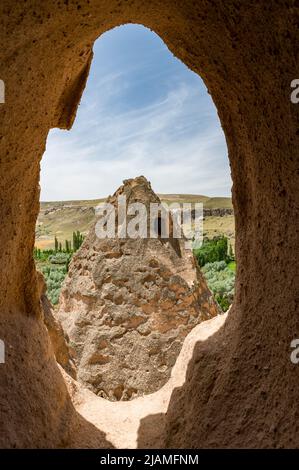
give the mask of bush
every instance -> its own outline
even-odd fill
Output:
[[[209,288],[212,292],[216,300],[223,311],[226,311],[232,303],[234,295],[235,276],[235,272],[228,267],[224,260],[212,263],[208,263],[201,269],[206,279]]]
[[[49,257],[49,261],[54,264],[65,264],[65,265],[69,262],[70,256],[70,254],[62,252],[57,252],[57,253],[50,256]]]
[[[52,290],[48,292],[48,297],[53,305],[57,305],[59,301],[60,289],[61,291],[60,287],[59,289],[52,289]]]
[[[58,267],[46,266],[42,268],[42,271],[46,280],[47,290],[47,295],[53,305],[56,305],[58,302],[62,284],[65,278],[67,272],[66,267]]]
[[[42,262],[47,261],[50,256],[53,255],[54,251],[52,249],[46,250],[42,250],[38,248],[35,247],[34,250],[34,259]]]
[[[224,296],[217,294],[215,298],[216,300],[223,312],[225,312],[227,311],[231,304],[229,300]]]
[[[217,237],[212,240],[205,240],[200,248],[195,249],[194,253],[200,266],[202,267],[209,263],[213,263],[219,261],[229,262],[231,259],[228,253],[228,239],[224,236],[220,236],[222,237]]]
[[[43,250],[36,248],[34,250],[34,258],[36,262],[37,267],[44,275],[47,287],[47,295],[54,306],[58,303],[62,284],[66,276],[68,270],[69,264],[73,254],[72,252],[66,253],[68,252],[62,251],[56,252],[52,249],[47,250]],[[58,240],[55,243],[56,246],[58,244]],[[68,243],[68,249],[70,246],[69,241]]]
[[[217,272],[225,270],[227,267],[227,265],[225,261],[216,261],[218,262],[208,263],[202,268],[202,272],[206,273],[213,272]]]

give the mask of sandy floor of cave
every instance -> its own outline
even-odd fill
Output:
[[[160,390],[152,394],[137,398],[128,402],[111,402],[97,396],[73,380],[63,371],[74,406],[81,416],[105,434],[106,439],[116,448],[137,448],[139,444],[139,432],[140,424],[143,419],[154,415],[159,416],[157,425],[157,419],[153,420],[152,426],[149,419],[146,429],[146,436],[142,436],[142,447],[151,448],[163,447],[163,431],[164,425],[163,418],[167,410],[172,391],[177,387],[184,385],[187,368],[192,356],[194,347],[196,343],[204,341],[210,336],[217,332],[227,319],[227,314],[223,314],[200,324],[192,330],[186,338],[169,380]]]

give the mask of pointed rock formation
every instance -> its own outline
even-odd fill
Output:
[[[118,237],[101,239],[97,235],[97,223],[92,229],[80,249],[74,256],[60,298],[60,309],[58,315],[76,353],[77,378],[97,394],[112,400],[129,400],[136,396],[156,391],[168,380],[172,368],[180,351],[185,337],[195,325],[218,314],[219,310],[197,266],[191,251],[185,249],[184,241],[172,237],[173,222],[170,217],[170,234],[168,238],[161,238],[159,217],[156,222],[157,238],[122,238]],[[143,177],[128,180],[107,200],[116,210],[116,223],[122,225],[121,215],[118,211],[118,196],[126,196],[126,205],[138,202],[143,203],[149,212],[151,202],[160,203],[158,196],[152,191],[150,183]]]

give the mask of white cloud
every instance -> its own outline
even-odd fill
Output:
[[[110,71],[99,80],[91,79],[92,90],[85,90],[86,97],[79,109],[74,127],[71,131],[52,130],[48,138],[47,149],[42,161],[41,182],[41,200],[88,199],[102,197],[114,192],[124,179],[142,174],[150,180],[155,191],[169,193],[192,193],[223,196],[229,194],[231,185],[224,137],[214,107],[199,78],[195,81],[177,80],[169,86],[163,86],[160,94],[150,103],[144,101],[142,95],[133,106],[125,100],[128,89],[132,94],[139,79],[153,80],[158,70],[153,70],[151,75],[135,77],[134,66],[124,71]]]

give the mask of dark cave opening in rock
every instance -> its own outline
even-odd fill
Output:
[[[162,224],[161,217],[158,217],[154,222],[154,229],[156,234],[158,238],[161,237],[162,233]]]

